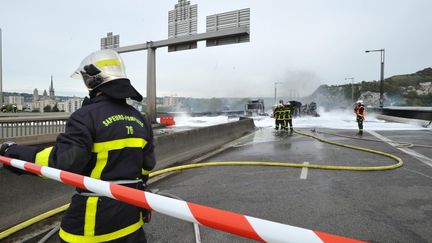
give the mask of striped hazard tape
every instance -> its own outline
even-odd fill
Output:
[[[194,223],[196,223],[222,231],[258,241],[265,242],[275,242],[318,243],[324,242],[341,243],[356,243],[360,241],[339,236],[283,224],[231,212],[162,196],[115,184],[45,166],[40,166],[36,164],[6,157],[0,156],[0,163],[18,168],[25,171],[93,192],[140,207],[156,211],[156,212]]]

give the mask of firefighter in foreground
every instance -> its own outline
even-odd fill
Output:
[[[280,100],[278,105],[275,108],[273,112],[273,118],[275,118],[275,129],[278,130],[279,130],[279,128],[283,129],[284,127],[284,107],[283,100]]]
[[[291,111],[291,107],[290,102],[286,102],[288,103],[284,104],[283,112],[284,122],[284,130],[288,131],[288,125],[289,127],[291,135],[293,132],[293,127]]]
[[[135,109],[126,103],[127,97],[141,102],[142,97],[131,84],[125,73],[123,62],[119,55],[113,50],[103,50],[91,54],[85,58],[72,76],[82,78],[89,91],[90,98],[86,98],[83,103],[83,107],[72,114],[67,122],[65,132],[59,135],[53,147],[43,148],[17,145],[10,142],[2,144],[0,154],[10,157],[28,161],[44,166],[48,166],[94,178],[138,189],[143,189],[149,173],[155,166],[152,125]],[[149,213],[143,209],[87,191],[77,189],[77,193],[72,198],[71,204],[63,216],[59,235],[62,242],[147,242],[142,225]]]
[[[358,128],[359,130],[357,134],[357,135],[362,136],[363,134],[363,122],[365,118],[365,110],[362,99],[356,102],[358,103],[354,109],[354,113],[356,114],[356,120],[358,124]]]

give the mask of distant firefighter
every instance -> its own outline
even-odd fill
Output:
[[[291,134],[293,131],[292,115],[291,114],[292,108],[290,102],[286,102],[288,103],[284,104],[283,112],[284,114],[283,118],[284,124],[283,126],[284,130],[288,130],[288,124],[289,126]]]
[[[363,122],[365,118],[365,110],[362,99],[356,102],[358,103],[354,109],[354,113],[356,114],[356,120],[358,124],[358,128],[359,130],[357,134],[357,135],[362,136],[363,134]]]
[[[279,130],[279,128],[283,129],[284,125],[284,107],[283,100],[280,100],[278,105],[275,108],[273,112],[273,118],[275,118],[275,129],[278,130]]]

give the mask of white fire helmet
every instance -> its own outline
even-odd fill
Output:
[[[357,103],[358,104],[363,104],[363,101],[362,100],[358,100]]]
[[[105,49],[100,51],[94,52],[89,55],[83,59],[79,66],[71,76],[73,78],[78,79],[82,78],[85,84],[89,91],[90,91],[104,84],[113,80],[122,79],[127,79],[125,72],[125,69],[123,61],[118,53],[113,50],[109,49]]]

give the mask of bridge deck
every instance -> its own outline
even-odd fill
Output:
[[[393,154],[403,159],[405,164],[402,168],[386,171],[366,172],[321,170],[290,168],[246,166],[228,167],[209,167],[184,171],[167,177],[154,183],[150,187],[179,196],[189,201],[287,224],[373,242],[428,242],[432,237],[432,205],[432,164],[425,158],[419,160],[405,151],[413,151],[432,159],[432,149],[423,147],[403,148],[405,152],[384,142],[368,141],[320,134],[330,140],[369,148]],[[209,161],[269,161],[337,165],[370,166],[396,163],[389,158],[322,143],[313,139],[296,134],[276,133],[271,127],[261,129],[238,145],[206,160]],[[68,202],[74,188],[32,176],[15,176],[0,168],[0,216],[0,230],[29,217]],[[145,226],[149,242],[193,242],[193,227],[188,223],[155,213],[152,223]],[[380,135],[395,141],[403,141],[409,143],[432,145],[431,130],[411,131],[375,131]],[[202,242],[244,242],[249,241],[232,235],[201,227]],[[354,135],[354,130],[342,130],[322,129],[321,131],[346,135]],[[378,139],[367,132],[363,138]]]

